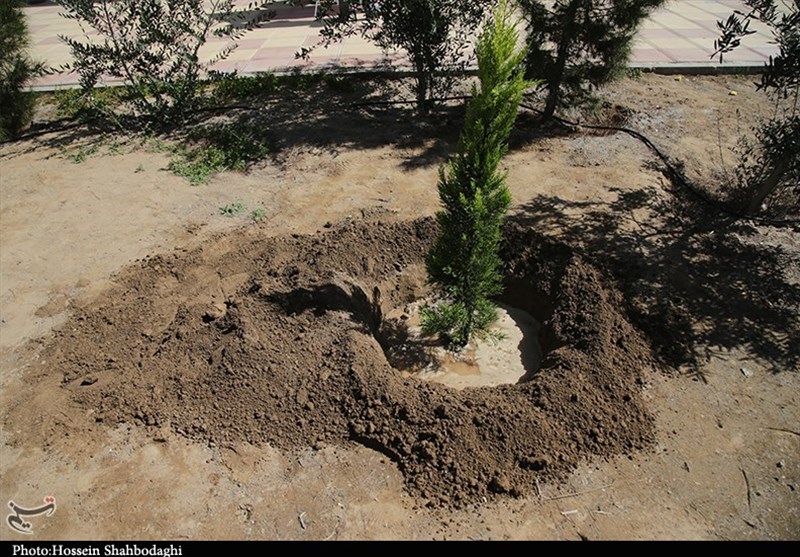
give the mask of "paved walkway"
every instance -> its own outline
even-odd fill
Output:
[[[742,71],[746,68],[761,67],[777,50],[768,31],[761,25],[750,26],[758,32],[746,38],[737,50],[727,55],[722,66],[711,58],[714,40],[718,37],[717,20],[724,19],[736,8],[742,8],[740,0],[668,0],[665,6],[654,13],[642,26],[634,44],[631,66],[643,68],[658,68],[665,71],[684,72],[737,68]],[[302,8],[277,4],[277,17],[245,35],[230,56],[216,65],[215,69],[250,74],[261,72],[285,72],[299,67],[305,70],[371,68],[388,62],[400,68],[408,64],[403,52],[384,53],[360,37],[352,37],[327,49],[316,50],[309,61],[295,60],[295,53],[301,48],[316,44],[322,24],[314,20],[314,2]],[[82,36],[78,23],[60,16],[61,8],[51,2],[23,7],[29,23],[32,56],[54,67],[70,61],[70,53],[58,35]],[[62,74],[44,76],[33,84],[35,89],[49,89],[75,85],[78,81],[76,74]],[[208,43],[201,54],[210,57],[225,45],[224,41],[215,38]]]

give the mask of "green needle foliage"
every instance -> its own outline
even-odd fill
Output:
[[[520,0],[523,16],[527,23],[529,52],[528,61],[528,77],[540,79],[547,91],[544,118],[550,118],[560,106],[579,104],[591,96],[591,90],[624,74],[635,34],[639,26],[652,11],[663,4],[665,0]]]
[[[490,298],[502,290],[499,253],[502,221],[512,199],[506,184],[506,173],[498,170],[499,164],[508,149],[508,140],[524,91],[531,84],[524,79],[525,49],[518,49],[518,33],[512,17],[513,9],[506,0],[502,0],[494,13],[493,18],[479,38],[476,48],[479,70],[480,90],[474,85],[457,153],[446,167],[441,168],[438,189],[444,209],[436,215],[442,230],[427,259],[428,279],[441,290],[445,301],[423,310],[423,329],[429,333],[436,333],[455,344],[465,346],[474,334],[484,332],[496,318],[496,308]]]
[[[29,42],[28,31],[24,15],[20,8],[21,2],[14,0],[1,0],[0,5],[0,141],[15,137],[29,123],[35,103],[35,96],[25,89],[26,82],[42,72],[42,64],[31,61],[25,52]]]

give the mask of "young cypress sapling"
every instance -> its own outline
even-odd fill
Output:
[[[474,86],[457,152],[445,167],[440,169],[438,189],[443,208],[436,216],[442,230],[426,261],[429,278],[443,296],[443,301],[436,306],[423,309],[423,329],[428,333],[437,333],[456,345],[466,345],[475,333],[485,332],[496,317],[496,308],[491,298],[501,292],[500,256],[501,224],[512,199],[506,184],[506,173],[499,170],[499,164],[508,149],[508,140],[524,92],[530,84],[524,77],[525,48],[518,48],[518,34],[513,17],[512,5],[506,0],[501,0],[486,28],[479,37],[476,48],[480,88]]]

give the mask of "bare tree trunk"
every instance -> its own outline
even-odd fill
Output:
[[[418,112],[422,117],[428,114],[430,106],[429,107],[430,102],[428,98],[430,89],[429,79],[423,62],[419,61],[415,63],[416,73],[416,104]]]
[[[781,179],[787,170],[787,164],[785,159],[782,158],[775,161],[771,172],[766,176],[757,189],[750,201],[745,211],[748,214],[753,214],[757,212],[767,197],[778,187]]]
[[[566,66],[570,46],[571,46],[576,25],[575,19],[578,8],[582,0],[572,0],[567,9],[563,29],[563,33],[559,41],[557,58],[555,64],[548,86],[548,94],[543,116],[545,118],[549,118],[553,116],[558,102],[560,90]]]

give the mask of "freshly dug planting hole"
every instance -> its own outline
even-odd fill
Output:
[[[537,370],[541,361],[541,351],[538,343],[539,323],[527,312],[502,303],[498,305],[498,318],[491,328],[489,335],[472,341],[469,345],[457,351],[450,350],[422,332],[420,314],[421,302],[416,301],[399,308],[394,309],[386,316],[378,338],[391,365],[400,371],[402,375],[439,383],[458,389],[516,383],[523,377]]]
[[[37,372],[62,374],[64,386],[95,421],[112,425],[125,421],[164,429],[210,444],[268,443],[284,450],[356,442],[384,453],[398,465],[412,494],[432,505],[464,506],[495,494],[531,494],[537,482],[563,477],[583,459],[611,456],[645,448],[653,439],[653,423],[641,400],[642,376],[652,364],[646,345],[618,311],[618,295],[606,287],[601,276],[566,247],[522,227],[507,226],[505,256],[508,287],[504,303],[524,310],[541,324],[539,339],[543,352],[542,366],[529,363],[521,383],[458,389],[408,376],[391,365],[386,355],[404,329],[390,330],[389,312],[426,297],[423,257],[438,232],[432,218],[408,222],[349,222],[317,235],[264,238],[248,232],[224,236],[194,251],[150,258],[117,275],[115,288],[74,316],[45,349],[47,365]]]

